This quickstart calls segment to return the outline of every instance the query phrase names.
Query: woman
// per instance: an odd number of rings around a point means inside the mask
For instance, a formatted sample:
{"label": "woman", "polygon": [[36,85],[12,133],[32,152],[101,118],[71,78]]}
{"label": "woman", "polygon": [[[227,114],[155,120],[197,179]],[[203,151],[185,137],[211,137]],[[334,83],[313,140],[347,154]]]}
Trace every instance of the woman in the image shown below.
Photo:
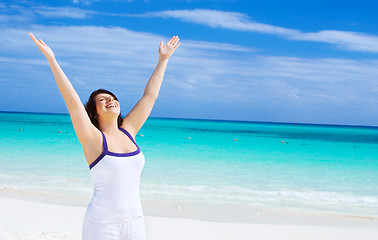
{"label": "woman", "polygon": [[82,236],[84,240],[131,239],[140,240],[145,239],[145,228],[143,214],[139,194],[139,180],[145,159],[134,139],[137,133],[147,119],[158,96],[169,58],[180,44],[178,36],[173,36],[166,45],[161,41],[159,49],[159,58],[156,68],[146,86],[142,97],[124,119],[121,118],[120,105],[114,94],[104,89],[100,89],[92,93],[85,108],[82,104],[78,95],[57,62],[53,52],[41,39],[37,40],[30,32],[29,34],[35,43],[48,60],[60,91],[67,105],[76,134],[83,148],[85,157],[90,169],[91,176],[94,183],[94,193],[91,201],[88,206],[84,219]]}

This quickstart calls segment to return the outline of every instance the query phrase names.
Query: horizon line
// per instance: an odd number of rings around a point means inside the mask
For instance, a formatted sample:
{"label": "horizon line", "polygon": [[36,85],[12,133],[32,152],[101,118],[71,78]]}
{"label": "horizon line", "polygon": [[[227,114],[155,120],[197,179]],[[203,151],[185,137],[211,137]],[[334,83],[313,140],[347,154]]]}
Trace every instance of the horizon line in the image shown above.
{"label": "horizon line", "polygon": [[[268,121],[264,121],[242,120],[220,119],[195,118],[175,117],[151,117],[153,116],[147,118],[173,119],[178,120],[195,120],[208,121],[229,122],[250,123],[264,124],[265,123],[275,124],[294,125],[302,125],[321,126],[325,126],[346,127],[354,127],[373,128],[378,128],[378,125],[365,125],[343,124],[339,124],[321,123],[317,123],[295,122],[290,122]],[[0,109],[0,113],[17,113],[38,114],[45,114],[66,115],[71,115],[68,113],[40,112],[36,112],[14,111],[1,111]],[[124,118],[125,116],[120,115]]]}

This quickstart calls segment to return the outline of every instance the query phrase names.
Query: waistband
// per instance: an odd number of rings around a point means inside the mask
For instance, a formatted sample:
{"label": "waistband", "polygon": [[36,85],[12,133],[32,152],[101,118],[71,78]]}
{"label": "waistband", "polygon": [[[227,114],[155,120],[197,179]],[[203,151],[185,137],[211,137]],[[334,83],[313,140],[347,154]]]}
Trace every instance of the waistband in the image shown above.
{"label": "waistband", "polygon": [[141,219],[139,218],[144,218],[144,215],[140,215],[135,217],[122,218],[114,219],[105,219],[107,218],[101,219],[95,219],[89,215],[88,211],[86,211],[84,218],[94,222],[101,223],[126,223],[135,221]]}

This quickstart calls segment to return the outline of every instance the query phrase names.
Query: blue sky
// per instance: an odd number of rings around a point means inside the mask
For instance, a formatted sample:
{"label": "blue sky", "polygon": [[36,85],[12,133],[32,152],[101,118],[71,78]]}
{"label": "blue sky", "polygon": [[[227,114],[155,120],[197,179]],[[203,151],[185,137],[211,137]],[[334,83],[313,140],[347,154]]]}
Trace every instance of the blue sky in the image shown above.
{"label": "blue sky", "polygon": [[46,60],[28,36],[28,31],[42,39],[53,49],[57,59],[84,103],[94,89],[104,88],[114,92],[120,100],[123,115],[127,113],[139,99],[158,59],[158,48],[160,40],[167,41],[172,35],[179,35],[183,42],[170,60],[160,94],[151,116],[163,117],[309,123],[366,125],[378,126],[378,24],[378,1],[282,1],[192,0],[162,1],[112,0],[28,1],[0,1],[0,87],[5,103],[0,107],[0,111],[50,112],[68,113]]}

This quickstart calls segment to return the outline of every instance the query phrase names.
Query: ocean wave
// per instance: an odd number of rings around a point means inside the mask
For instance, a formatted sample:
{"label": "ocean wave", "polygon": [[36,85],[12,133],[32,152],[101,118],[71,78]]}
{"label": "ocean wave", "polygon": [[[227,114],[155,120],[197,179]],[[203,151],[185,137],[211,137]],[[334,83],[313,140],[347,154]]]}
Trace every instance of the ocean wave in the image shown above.
{"label": "ocean wave", "polygon": [[[306,189],[299,190],[287,189],[255,189],[232,185],[226,185],[220,186],[214,185],[202,185],[158,184],[141,182],[140,189],[141,198],[147,200],[164,200],[176,202],[183,202],[188,201],[198,204],[205,203],[227,205],[242,205],[255,207],[284,208],[303,210],[335,212],[339,213],[368,216],[378,216],[378,196],[374,195],[358,195],[350,193],[338,192],[317,191]],[[45,194],[57,196],[86,197],[91,196],[93,189],[89,179],[70,178],[31,175],[27,175],[18,176],[14,175],[0,174],[0,192],[6,193]]]}
{"label": "ocean wave", "polygon": [[175,192],[180,192],[185,195],[190,194],[200,193],[204,196],[210,195],[223,196],[224,198],[237,199],[254,199],[259,197],[264,198],[274,198],[299,199],[308,201],[325,202],[350,203],[359,203],[378,204],[378,196],[357,196],[352,194],[320,191],[304,190],[299,191],[289,190],[283,190],[271,191],[250,189],[238,186],[221,186],[213,187],[201,185],[174,185],[160,184],[162,185],[154,184],[143,184],[144,194],[164,192],[171,192],[172,195]]}
{"label": "ocean wave", "polygon": [[252,206],[261,206],[277,208],[283,207],[287,208],[303,210],[303,209],[321,211],[374,216],[378,216],[378,196],[360,196],[348,193],[343,193],[307,190],[264,190],[250,189],[238,186],[216,186],[190,185],[142,184],[141,189],[141,195],[145,198],[156,198],[179,201],[185,201],[189,200],[206,202],[210,203],[231,204],[240,204]]}
{"label": "ocean wave", "polygon": [[12,174],[0,174],[0,191],[7,192],[32,193],[38,194],[42,194],[47,193],[53,195],[74,195],[79,196],[88,195],[92,190],[92,185],[89,179],[75,178],[69,178],[62,176],[47,176],[23,173],[18,175]]}

